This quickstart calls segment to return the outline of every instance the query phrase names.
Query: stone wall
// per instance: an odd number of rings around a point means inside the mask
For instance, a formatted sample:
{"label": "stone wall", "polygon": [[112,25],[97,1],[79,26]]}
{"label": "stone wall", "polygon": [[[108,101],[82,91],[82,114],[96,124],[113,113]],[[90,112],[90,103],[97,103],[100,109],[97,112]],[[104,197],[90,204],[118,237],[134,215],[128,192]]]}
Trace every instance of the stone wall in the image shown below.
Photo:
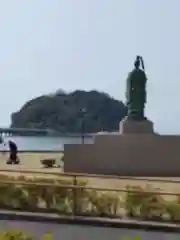
{"label": "stone wall", "polygon": [[108,135],[98,135],[93,145],[65,145],[64,171],[67,172],[86,173],[93,174],[104,174],[125,176],[175,176],[180,177],[180,136],[165,136],[149,134],[142,134],[138,135],[132,134],[122,135],[116,134]]}

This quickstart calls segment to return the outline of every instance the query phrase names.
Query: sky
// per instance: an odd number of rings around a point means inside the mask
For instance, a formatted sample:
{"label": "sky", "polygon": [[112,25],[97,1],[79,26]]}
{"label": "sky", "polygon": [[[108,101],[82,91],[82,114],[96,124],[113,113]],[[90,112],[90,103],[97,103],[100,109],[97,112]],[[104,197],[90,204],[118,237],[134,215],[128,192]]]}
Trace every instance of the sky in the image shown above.
{"label": "sky", "polygon": [[155,131],[164,134],[180,134],[180,94],[180,0],[153,0],[149,1],[143,0],[29,0],[0,0],[0,109],[1,113],[0,126],[9,126],[11,113],[17,111],[29,100],[40,95],[50,93],[60,89],[71,91],[78,89],[90,90],[94,89],[107,92],[112,96],[120,100],[125,101],[125,88],[127,75],[132,69],[136,55],[142,55],[144,59],[146,72],[148,77],[146,115],[154,124]]}

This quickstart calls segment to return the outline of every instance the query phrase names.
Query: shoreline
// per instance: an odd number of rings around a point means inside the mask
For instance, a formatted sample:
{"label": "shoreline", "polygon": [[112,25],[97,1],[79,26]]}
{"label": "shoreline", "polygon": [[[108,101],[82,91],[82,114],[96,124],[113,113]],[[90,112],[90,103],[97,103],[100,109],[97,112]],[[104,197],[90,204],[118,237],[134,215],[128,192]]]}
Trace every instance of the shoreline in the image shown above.
{"label": "shoreline", "polygon": [[[64,153],[64,150],[18,150],[18,153]],[[11,151],[7,150],[0,150],[0,154],[3,153],[8,153]]]}

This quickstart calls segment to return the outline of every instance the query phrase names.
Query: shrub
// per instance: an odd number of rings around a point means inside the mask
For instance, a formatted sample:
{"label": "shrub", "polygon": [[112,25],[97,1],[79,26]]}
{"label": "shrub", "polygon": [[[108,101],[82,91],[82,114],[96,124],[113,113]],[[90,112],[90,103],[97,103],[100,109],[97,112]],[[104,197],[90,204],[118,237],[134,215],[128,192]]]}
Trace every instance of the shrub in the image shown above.
{"label": "shrub", "polygon": [[11,239],[16,240],[34,240],[34,238],[29,234],[22,231],[16,230],[10,230],[12,231],[7,231],[0,233],[0,240],[13,240]]}
{"label": "shrub", "polygon": [[117,194],[110,193],[104,192],[102,192],[98,194],[94,194],[93,200],[91,197],[92,206],[93,204],[94,213],[95,215],[102,216],[111,217],[116,215],[117,206],[119,203],[119,199]]}
{"label": "shrub", "polygon": [[166,213],[168,214],[171,221],[180,221],[180,203],[177,201],[169,201],[168,203],[168,201],[165,203],[166,207]]}
{"label": "shrub", "polygon": [[[41,178],[37,177],[33,178],[25,178],[24,176],[14,177],[8,177],[4,175],[0,175],[1,182],[0,185],[0,209],[16,209],[30,211],[45,212],[43,211],[49,212],[72,213],[73,209],[73,199],[76,194],[77,202],[79,202],[86,194],[87,190],[83,189],[83,187],[87,185],[87,181],[83,180],[77,180],[76,183],[77,185],[82,187],[82,189],[74,189],[63,187],[68,186],[74,185],[74,179],[69,180],[56,177],[55,179]],[[31,184],[20,184],[16,181],[21,181],[26,182]],[[13,182],[7,184],[2,182],[9,180]],[[46,184],[50,184],[50,186],[41,185],[41,183]]]}
{"label": "shrub", "polygon": [[127,186],[127,191],[133,191],[131,192],[127,192],[125,198],[125,205],[127,213],[127,216],[132,217],[139,217],[145,219],[153,219],[161,217],[165,211],[165,201],[161,196],[154,193],[152,193],[156,191],[152,187],[150,190],[148,185],[148,187],[144,189],[138,186],[132,186],[134,187]]}
{"label": "shrub", "polygon": [[[162,197],[156,193],[156,189],[150,186],[143,188],[139,186],[127,186],[125,194],[112,191],[111,192],[105,191],[104,192],[91,189],[83,188],[88,185],[88,181],[84,180],[77,180],[76,183],[80,188],[71,188],[71,185],[74,185],[74,179],[69,180],[56,177],[53,179],[34,177],[36,178],[30,178],[22,176],[16,177],[9,177],[4,175],[0,175],[0,209],[18,209],[23,211],[55,213],[62,214],[73,214],[75,210],[77,215],[86,215],[106,217],[119,217],[119,210],[123,208],[126,213],[126,217],[133,218],[131,217],[147,220],[160,220],[169,219],[172,221],[180,221],[180,199],[179,195],[175,201],[167,201]],[[29,183],[24,185],[17,182],[17,180]],[[7,184],[2,182],[9,180],[14,181],[12,184],[7,182]],[[42,185],[44,184],[48,184],[50,186]],[[121,200],[124,195],[123,201]]]}
{"label": "shrub", "polygon": [[[18,230],[12,230],[8,231],[2,232],[0,234],[0,240],[35,240],[35,239],[31,234],[23,232],[24,231]],[[45,234],[42,238],[42,240],[51,240],[53,239],[51,234]]]}

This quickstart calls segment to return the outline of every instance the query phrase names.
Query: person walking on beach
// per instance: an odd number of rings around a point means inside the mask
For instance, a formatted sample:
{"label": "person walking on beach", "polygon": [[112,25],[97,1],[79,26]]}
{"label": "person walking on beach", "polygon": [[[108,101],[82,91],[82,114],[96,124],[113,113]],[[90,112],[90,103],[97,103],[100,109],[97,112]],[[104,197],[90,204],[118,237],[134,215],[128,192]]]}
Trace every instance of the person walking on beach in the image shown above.
{"label": "person walking on beach", "polygon": [[9,154],[9,158],[7,162],[7,164],[13,164],[11,163],[18,164],[19,164],[19,160],[17,156],[18,150],[16,143],[10,140],[11,141],[8,141],[9,148],[10,152]]}

